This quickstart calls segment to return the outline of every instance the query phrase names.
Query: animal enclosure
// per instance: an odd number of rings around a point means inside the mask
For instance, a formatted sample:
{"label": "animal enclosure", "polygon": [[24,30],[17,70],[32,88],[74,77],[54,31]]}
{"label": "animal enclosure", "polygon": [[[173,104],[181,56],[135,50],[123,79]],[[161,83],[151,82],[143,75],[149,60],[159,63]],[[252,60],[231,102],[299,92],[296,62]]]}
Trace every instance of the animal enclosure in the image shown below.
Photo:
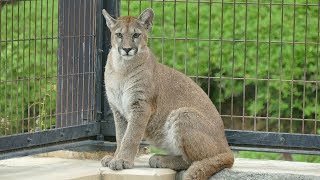
{"label": "animal enclosure", "polygon": [[256,1],[240,0],[191,0],[187,1],[175,0],[112,0],[108,1],[98,0],[14,0],[0,2],[0,134],[1,153],[10,150],[78,139],[115,136],[112,116],[105,96],[103,85],[103,69],[110,46],[110,36],[100,11],[104,8],[115,17],[130,15],[136,16],[148,6],[155,10],[155,19],[148,43],[159,62],[185,73],[201,86],[216,106],[224,122],[228,140],[233,149],[257,150],[264,148],[279,152],[294,152],[316,154],[320,151],[320,90],[319,55],[320,33],[320,5],[318,0],[260,0]]}

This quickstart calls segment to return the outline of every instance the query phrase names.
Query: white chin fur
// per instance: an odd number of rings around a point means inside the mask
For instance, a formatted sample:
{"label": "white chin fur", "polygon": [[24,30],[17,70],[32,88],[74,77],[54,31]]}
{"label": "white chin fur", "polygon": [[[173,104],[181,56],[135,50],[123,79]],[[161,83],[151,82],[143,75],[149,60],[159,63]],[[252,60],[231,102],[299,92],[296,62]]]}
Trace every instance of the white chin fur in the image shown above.
{"label": "white chin fur", "polygon": [[129,55],[131,56],[127,55],[121,55],[121,57],[125,60],[130,60],[135,56]]}

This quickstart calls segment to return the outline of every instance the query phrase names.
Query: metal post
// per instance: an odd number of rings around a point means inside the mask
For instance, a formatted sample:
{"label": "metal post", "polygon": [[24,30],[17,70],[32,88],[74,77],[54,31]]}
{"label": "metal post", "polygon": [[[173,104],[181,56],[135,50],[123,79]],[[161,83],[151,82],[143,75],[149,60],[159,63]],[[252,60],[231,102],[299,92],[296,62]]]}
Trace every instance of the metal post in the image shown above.
{"label": "metal post", "polygon": [[97,71],[96,78],[97,82],[96,93],[96,107],[98,120],[102,123],[100,124],[101,130],[101,136],[110,137],[107,139],[115,140],[115,132],[113,116],[106,98],[104,86],[104,78],[103,74],[105,65],[107,60],[107,56],[111,47],[110,38],[110,32],[105,23],[105,20],[102,14],[102,9],[106,9],[106,10],[111,16],[115,18],[120,15],[120,0],[99,0],[97,8],[97,37],[96,37],[98,56],[97,54],[96,73]]}

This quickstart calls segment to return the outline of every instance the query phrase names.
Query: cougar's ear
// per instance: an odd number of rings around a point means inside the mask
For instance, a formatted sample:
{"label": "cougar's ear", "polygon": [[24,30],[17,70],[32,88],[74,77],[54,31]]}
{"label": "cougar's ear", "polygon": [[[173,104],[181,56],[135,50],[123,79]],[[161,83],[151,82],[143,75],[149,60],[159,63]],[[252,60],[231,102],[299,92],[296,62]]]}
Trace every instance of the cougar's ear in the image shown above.
{"label": "cougar's ear", "polygon": [[153,22],[154,17],[154,13],[153,9],[149,8],[148,8],[142,12],[139,16],[138,18],[139,20],[144,26],[147,30],[151,30]]}
{"label": "cougar's ear", "polygon": [[110,30],[115,24],[116,22],[116,20],[109,15],[105,9],[104,10],[103,8],[102,13],[106,21],[106,23]]}

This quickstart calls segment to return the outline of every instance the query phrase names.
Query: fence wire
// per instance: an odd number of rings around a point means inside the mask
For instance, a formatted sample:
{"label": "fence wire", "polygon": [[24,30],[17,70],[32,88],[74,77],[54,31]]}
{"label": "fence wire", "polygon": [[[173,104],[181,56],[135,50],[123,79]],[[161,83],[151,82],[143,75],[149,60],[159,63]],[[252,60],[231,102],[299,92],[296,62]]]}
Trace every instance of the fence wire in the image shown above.
{"label": "fence wire", "polygon": [[156,0],[150,1],[142,0],[121,1],[121,15],[132,15],[136,16],[145,8],[152,7],[156,13],[149,44],[160,62],[179,70],[194,79],[210,97],[222,116],[226,129],[312,134],[320,134],[319,81],[320,77],[319,70],[319,58],[320,6],[319,1],[315,0],[304,1],[300,0],[274,0],[268,1],[260,0],[256,1],[240,0],[231,1],[227,0],[214,1],[210,0],[196,0],[182,1],[178,0],[166,1]]}
{"label": "fence wire", "polygon": [[[9,1],[0,1],[0,106],[0,136],[41,131],[61,127],[73,126],[87,123],[93,119],[94,104],[95,100],[94,96],[95,78],[94,72],[95,58],[94,47],[95,49],[95,17],[96,1],[80,0],[69,0],[65,1],[51,0],[11,0]],[[87,4],[87,8],[82,7]]]}

